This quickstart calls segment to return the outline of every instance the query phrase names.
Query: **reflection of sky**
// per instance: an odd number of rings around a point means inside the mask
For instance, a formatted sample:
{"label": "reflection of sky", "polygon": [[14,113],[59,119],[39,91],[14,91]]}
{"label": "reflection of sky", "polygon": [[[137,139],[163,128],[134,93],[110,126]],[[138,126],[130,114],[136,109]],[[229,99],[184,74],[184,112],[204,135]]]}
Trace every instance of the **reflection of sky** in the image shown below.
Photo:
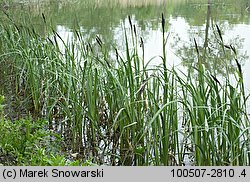
{"label": "reflection of sky", "polygon": [[[250,56],[250,38],[249,34],[250,30],[250,25],[242,24],[237,24],[239,25],[235,25],[233,29],[225,33],[230,37],[234,37],[238,35],[242,38],[244,39],[243,46],[243,50],[240,51],[247,51],[247,55]],[[246,88],[248,88],[250,91],[250,59],[246,60],[245,65],[243,67],[243,71],[244,77]]]}
{"label": "reflection of sky", "polygon": [[[169,40],[167,46],[167,50],[168,62],[171,66],[175,66],[180,65],[181,61],[180,58],[177,57],[174,52],[175,51],[171,46],[171,44],[174,44],[174,34],[180,35],[179,36],[181,40],[178,44],[181,42],[189,42],[190,40],[188,32],[190,31],[190,27],[184,18],[179,17],[174,19],[170,17],[170,28],[169,32],[170,32]],[[151,58],[156,55],[162,55],[162,34],[160,28],[159,30],[151,31],[149,34],[149,39],[146,40],[145,50],[145,54],[146,60]],[[243,52],[247,51],[247,55],[250,56],[250,38],[249,34],[250,30],[250,25],[242,24],[237,24],[239,25],[235,25],[232,29],[226,31],[225,34],[224,38],[227,39],[231,39],[231,38],[239,36],[239,37],[244,39],[243,44],[243,49],[237,51],[241,51]],[[246,88],[250,89],[250,59],[246,60],[244,65],[243,68]],[[203,28],[199,27],[202,29],[205,29],[205,24]],[[177,45],[177,47],[182,47],[178,45]],[[178,66],[179,69],[182,66]]]}
{"label": "reflection of sky", "polygon": [[[181,66],[181,59],[176,56],[174,48],[170,45],[177,44],[177,47],[181,47],[181,42],[189,42],[192,44],[190,41],[189,32],[195,30],[190,30],[193,28],[198,28],[196,27],[190,27],[184,18],[179,17],[175,18],[170,17],[169,24],[169,37],[167,45],[167,62],[169,67],[176,66],[180,69],[184,71],[186,69]],[[161,28],[154,30],[148,31],[149,33],[145,39],[144,37],[145,51],[145,61],[147,62],[151,60],[150,65],[157,65],[161,64],[161,60],[159,56],[163,55],[162,54],[162,35]],[[226,31],[224,36],[223,36],[226,40],[238,36],[244,39],[243,46],[243,50],[238,50],[244,52],[250,50],[250,39],[249,35],[250,29],[250,25],[242,24],[237,24],[230,29]],[[118,47],[123,55],[126,55],[122,50],[125,44],[124,37],[123,23],[122,21],[118,27],[114,28],[114,39]],[[67,28],[63,26],[57,26],[57,32],[66,42],[73,39],[73,33]],[[245,64],[243,67],[246,88],[250,89],[250,60],[246,60]],[[129,25],[128,18],[125,22],[125,26],[128,34],[129,34]],[[175,39],[175,35],[179,36],[181,41],[177,43]],[[133,24],[138,25],[132,15],[132,20]],[[138,27],[138,36],[141,36],[140,27]],[[142,51],[139,47],[139,54],[142,55]],[[201,30],[205,29],[205,24],[204,27],[198,27]],[[59,43],[60,47],[64,47]],[[250,52],[246,53],[250,56]],[[168,32],[165,36],[167,37]],[[153,60],[150,59],[155,57]]]}
{"label": "reflection of sky", "polygon": [[[73,37],[73,34],[71,30],[70,32],[70,29],[64,26],[58,25],[57,28],[57,30],[56,30],[59,36],[63,39],[64,43],[66,43],[66,44],[71,41],[72,41]],[[64,46],[62,41],[58,38],[56,39],[58,42],[58,44],[61,51],[63,51],[64,50]]]}

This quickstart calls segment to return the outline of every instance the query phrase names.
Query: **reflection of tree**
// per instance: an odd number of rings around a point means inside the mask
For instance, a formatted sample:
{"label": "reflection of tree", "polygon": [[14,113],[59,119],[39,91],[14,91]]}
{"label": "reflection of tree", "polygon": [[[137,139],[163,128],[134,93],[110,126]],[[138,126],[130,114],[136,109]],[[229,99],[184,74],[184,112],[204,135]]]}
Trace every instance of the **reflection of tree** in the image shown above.
{"label": "reflection of tree", "polygon": [[[8,13],[18,22],[25,22],[27,26],[32,25],[39,34],[46,36],[50,32],[46,32],[46,30],[50,31],[52,29],[56,30],[58,25],[65,27],[69,31],[79,27],[87,42],[93,43],[95,41],[96,35],[99,35],[105,44],[107,49],[112,49],[112,45],[116,43],[116,38],[119,41],[124,38],[122,32],[120,33],[122,37],[117,38],[117,29],[122,30],[122,23],[127,19],[128,15],[132,15],[134,21],[142,32],[143,37],[147,36],[152,29],[157,29],[160,21],[161,13],[165,12],[166,6],[162,6],[156,3],[152,3],[144,6],[126,6],[126,7],[118,5],[115,1],[101,1],[103,5],[98,5],[95,0],[85,0],[83,1],[78,1],[74,3],[63,4],[58,2],[57,1],[41,5],[33,6],[17,7],[14,12],[10,9]],[[43,19],[41,15],[43,13],[47,20],[47,24],[49,24],[51,28],[47,29],[45,27]],[[170,7],[173,7],[172,3]],[[140,2],[143,3],[143,0]]]}
{"label": "reflection of tree", "polygon": [[[227,71],[230,73],[234,72],[237,68],[234,58],[236,58],[232,50],[225,48],[220,39],[220,36],[218,31],[213,24],[212,11],[212,0],[208,0],[205,29],[204,31],[200,30],[195,37],[198,43],[198,45],[200,60],[205,67],[211,71],[216,75],[218,74],[223,75],[227,74],[225,67],[227,67]],[[177,55],[182,58],[183,62],[181,63],[185,66],[192,72],[193,67],[197,67],[198,62],[198,58],[197,51],[192,38],[189,43],[185,43],[180,47],[176,49]],[[230,39],[226,44],[231,45],[232,44],[237,51],[243,47],[242,42],[244,41],[239,36]],[[242,65],[247,58],[246,53],[239,53],[238,51],[237,58]],[[225,23],[217,26],[223,30],[227,28]],[[194,34],[194,32],[189,32],[189,34]],[[189,36],[192,37],[192,35]],[[219,31],[222,32],[224,31]]]}
{"label": "reflection of tree", "polygon": [[[212,4],[213,8],[213,13],[214,17],[217,21],[222,20],[226,20],[231,24],[244,23],[248,23],[248,25],[250,21],[249,14],[250,10],[249,5],[250,5],[249,0],[228,0],[225,2],[221,0],[213,0]],[[204,24],[204,19],[200,18],[205,16],[204,15],[207,11],[207,1],[203,0],[191,0],[189,1],[181,4],[177,7],[175,7],[174,11],[173,11],[175,15],[183,17],[192,25],[195,25],[200,26]]]}
{"label": "reflection of tree", "polygon": [[[132,16],[134,21],[139,28],[138,30],[146,42],[150,31],[158,29],[160,24],[161,13],[164,13],[167,20],[170,16],[182,16],[192,25],[199,26],[204,24],[205,20],[201,18],[206,12],[207,16],[205,36],[200,31],[202,39],[208,41],[200,41],[198,45],[203,45],[205,54],[206,56],[210,55],[209,59],[212,59],[212,53],[216,55],[216,51],[211,49],[215,47],[213,40],[217,38],[209,32],[211,28],[212,19],[211,6],[206,7],[204,1],[200,0],[196,0],[188,1],[184,0],[172,1],[166,1],[167,3],[160,6],[153,3],[146,6],[121,6],[118,4],[112,4],[113,1],[101,1],[103,5],[97,5],[95,0],[85,0],[83,1],[77,1],[77,3],[73,3],[63,4],[64,1],[53,1],[43,6],[18,7],[12,10],[11,9],[7,12],[18,22],[25,22],[29,28],[29,26],[34,26],[34,29],[40,34],[46,36],[52,29],[56,30],[56,26],[60,25],[67,28],[70,31],[77,27],[81,27],[81,31],[85,35],[86,41],[91,43],[95,41],[96,35],[100,35],[107,48],[108,49],[112,49],[112,45],[123,39],[123,34],[118,38],[114,30],[118,27],[121,31],[121,23],[127,19],[128,15]],[[221,2],[221,0],[212,0],[216,5],[213,9],[213,14],[215,21],[226,20],[231,24],[242,22],[249,22],[249,16],[244,16],[244,13],[250,12],[249,4],[249,0],[241,0],[237,1],[233,0],[227,0],[227,4]],[[45,27],[41,14],[44,13],[47,19],[47,24],[50,24],[51,29]],[[240,49],[242,40],[237,38],[235,47]],[[185,48],[187,54],[190,45],[184,45],[183,48]],[[187,58],[190,56],[184,53],[179,53]],[[193,56],[193,51],[189,50],[189,54]],[[219,25],[222,27],[226,25]],[[136,1],[137,4],[140,3]]]}

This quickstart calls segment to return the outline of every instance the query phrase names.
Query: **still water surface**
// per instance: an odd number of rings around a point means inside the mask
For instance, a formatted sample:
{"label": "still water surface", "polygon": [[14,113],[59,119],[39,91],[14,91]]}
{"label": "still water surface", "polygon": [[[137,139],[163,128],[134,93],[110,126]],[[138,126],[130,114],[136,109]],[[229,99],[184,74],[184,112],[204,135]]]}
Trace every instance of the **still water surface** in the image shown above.
{"label": "still water surface", "polygon": [[[233,73],[237,68],[235,62],[231,60],[224,60],[218,51],[220,49],[216,43],[217,40],[215,24],[219,26],[222,32],[225,44],[229,45],[232,44],[238,51],[238,58],[243,68],[246,87],[250,90],[250,61],[249,57],[250,53],[250,4],[249,0],[174,0],[82,0],[74,1],[40,1],[31,5],[27,6],[23,4],[19,4],[14,7],[10,7],[7,11],[11,16],[20,21],[26,20],[27,22],[31,21],[36,27],[40,33],[46,35],[49,33],[44,24],[41,14],[44,13],[47,19],[64,40],[71,40],[74,35],[71,31],[78,26],[85,35],[86,41],[90,42],[94,42],[96,35],[100,36],[107,46],[111,49],[113,45],[117,46],[121,52],[124,48],[124,27],[129,28],[128,14],[131,16],[132,22],[137,27],[138,37],[143,37],[145,48],[145,60],[148,61],[153,57],[162,55],[162,43],[161,14],[164,13],[167,23],[167,33],[169,33],[169,37],[167,45],[168,66],[175,66],[179,69],[184,70],[188,69],[197,62],[196,52],[194,46],[194,39],[196,39],[201,49],[205,46],[209,53],[206,60],[206,67],[214,71],[215,75],[221,75],[226,74],[224,69],[226,65],[230,67]],[[150,64],[155,65],[160,64],[160,59],[156,57]]]}

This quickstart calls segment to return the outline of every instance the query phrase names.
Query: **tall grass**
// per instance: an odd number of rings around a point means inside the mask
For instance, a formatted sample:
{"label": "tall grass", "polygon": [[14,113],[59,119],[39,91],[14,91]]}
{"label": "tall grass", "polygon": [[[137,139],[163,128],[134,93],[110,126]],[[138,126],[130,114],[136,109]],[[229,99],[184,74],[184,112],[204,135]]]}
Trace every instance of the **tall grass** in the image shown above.
{"label": "tall grass", "polygon": [[[3,49],[1,57],[5,60],[14,62],[16,67],[16,95],[25,95],[27,106],[35,117],[44,117],[48,119],[51,129],[60,131],[70,152],[78,152],[84,159],[91,159],[98,164],[119,165],[185,165],[187,158],[194,158],[193,165],[250,165],[249,144],[249,120],[246,105],[249,99],[244,90],[244,83],[240,64],[237,60],[237,55],[233,46],[229,47],[235,54],[236,63],[238,70],[234,75],[236,83],[229,80],[229,75],[220,80],[203,66],[203,58],[199,53],[198,46],[195,40],[198,57],[198,67],[194,68],[197,78],[191,72],[185,73],[175,69],[167,67],[167,56],[166,51],[167,33],[164,16],[162,14],[162,64],[153,68],[148,67],[144,58],[144,44],[143,38],[138,38],[137,31],[129,17],[130,28],[124,27],[125,54],[114,47],[114,56],[111,56],[100,36],[96,36],[96,44],[92,45],[84,40],[82,33],[78,29],[74,30],[74,39],[67,42],[62,39],[58,33],[48,26],[50,33],[47,38],[37,34],[33,28],[17,25],[13,22],[9,24],[1,24],[1,34],[0,41]],[[225,48],[221,34],[218,29],[222,50]],[[143,54],[139,56],[139,49],[143,50]],[[62,50],[59,46],[64,45]]]}

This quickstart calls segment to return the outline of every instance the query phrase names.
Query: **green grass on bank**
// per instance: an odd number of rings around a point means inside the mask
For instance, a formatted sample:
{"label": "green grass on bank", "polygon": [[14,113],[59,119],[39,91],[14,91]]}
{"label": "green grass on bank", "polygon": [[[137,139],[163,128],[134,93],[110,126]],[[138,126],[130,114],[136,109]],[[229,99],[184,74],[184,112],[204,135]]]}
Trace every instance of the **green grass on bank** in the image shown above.
{"label": "green grass on bank", "polygon": [[40,120],[32,121],[32,119],[22,119],[14,121],[11,121],[3,118],[3,107],[4,97],[0,95],[0,112],[2,115],[0,118],[0,132],[1,136],[0,141],[0,166],[3,165],[10,166],[8,165],[29,166],[63,166],[67,165],[71,166],[88,165],[94,165],[89,161],[84,161],[76,160],[76,156],[67,154],[62,150],[63,142],[60,136],[56,134],[47,128],[49,124],[44,120]]}
{"label": "green grass on bank", "polygon": [[[244,83],[241,66],[237,60],[237,54],[233,47],[226,47],[235,53],[233,58],[238,68],[234,75],[227,75],[220,80],[202,65],[206,56],[201,55],[196,42],[192,43],[197,48],[197,67],[193,67],[194,74],[190,72],[186,73],[167,67],[166,45],[167,37],[164,17],[162,17],[162,43],[163,51],[161,57],[162,64],[153,68],[148,67],[144,58],[144,51],[143,38],[139,39],[135,28],[130,19],[130,29],[124,29],[124,39],[125,55],[116,48],[110,53],[101,38],[97,36],[95,43],[85,42],[84,37],[80,30],[74,29],[74,40],[67,42],[47,24],[45,16],[43,18],[49,32],[47,37],[40,36],[31,25],[18,25],[13,21],[5,24],[1,23],[0,28],[1,62],[5,64],[11,64],[14,70],[15,90],[17,97],[24,98],[21,103],[26,105],[34,118],[45,118],[48,122],[45,126],[49,128],[57,128],[70,151],[78,153],[85,157],[92,158],[96,164],[119,165],[184,165],[186,160],[192,160],[193,165],[250,165],[249,141],[249,119],[246,105],[249,100],[244,90]],[[5,126],[11,125],[14,131],[23,132],[18,127],[25,126],[27,134],[33,125],[39,125],[39,121],[30,123],[26,120],[15,129],[12,123],[0,122]],[[20,136],[15,132],[21,141],[25,141],[25,145],[17,146],[17,151],[22,153],[30,147],[26,141],[34,138],[29,135]],[[220,29],[215,33],[219,38],[215,44],[221,45],[221,52],[225,49]],[[8,136],[4,145],[8,145],[10,136]],[[143,50],[143,54],[139,55],[139,49]],[[37,153],[42,152],[39,146]],[[234,77],[234,83],[229,77]],[[43,141],[39,139],[34,143]],[[46,147],[50,148],[51,143]]]}

